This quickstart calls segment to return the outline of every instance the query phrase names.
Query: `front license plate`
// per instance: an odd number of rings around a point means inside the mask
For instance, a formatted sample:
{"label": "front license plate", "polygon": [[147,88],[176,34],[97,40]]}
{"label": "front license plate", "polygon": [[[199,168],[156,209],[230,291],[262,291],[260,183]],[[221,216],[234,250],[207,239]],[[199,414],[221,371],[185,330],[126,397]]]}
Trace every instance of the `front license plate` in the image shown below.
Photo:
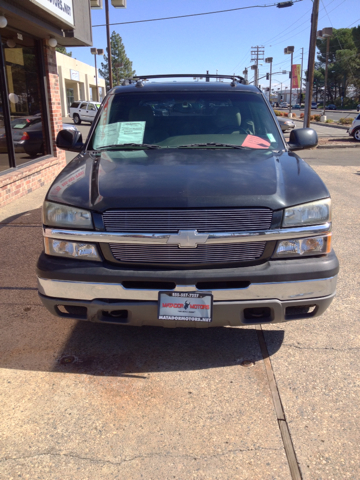
{"label": "front license plate", "polygon": [[212,309],[213,297],[211,293],[183,292],[159,292],[158,303],[158,319],[165,320],[199,322],[212,322]]}

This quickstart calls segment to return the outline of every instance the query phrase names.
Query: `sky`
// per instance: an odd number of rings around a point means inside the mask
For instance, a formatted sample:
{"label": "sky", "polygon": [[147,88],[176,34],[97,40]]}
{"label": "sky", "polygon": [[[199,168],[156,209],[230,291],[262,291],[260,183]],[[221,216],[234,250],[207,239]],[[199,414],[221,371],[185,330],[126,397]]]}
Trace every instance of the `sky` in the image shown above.
{"label": "sky", "polygon": [[[264,46],[264,58],[273,56],[273,72],[288,71],[273,75],[272,88],[289,87],[290,55],[284,55],[284,47],[294,46],[293,64],[300,64],[303,50],[303,68],[307,68],[310,34],[311,13],[313,4],[311,0],[302,0],[287,8],[280,9],[275,6],[263,7],[267,5],[274,5],[272,0],[127,0],[127,8],[115,9],[109,0],[110,11],[110,32],[114,31],[121,36],[128,57],[132,62],[137,75],[149,75],[175,73],[217,73],[227,75],[243,75],[243,70],[252,65],[251,56],[251,47]],[[320,0],[318,30],[326,27],[347,28],[360,25],[360,0]],[[106,49],[106,27],[97,25],[105,25],[105,9],[101,10],[92,10],[93,47]],[[261,7],[192,17],[121,25],[111,25],[115,23],[203,13],[254,6]],[[94,58],[90,51],[90,47],[67,47],[73,57],[90,65],[94,65]],[[259,77],[265,76],[270,66],[260,60]],[[258,81],[262,87],[267,87],[269,83],[265,78]],[[249,81],[253,80],[253,71],[249,69]],[[98,57],[98,68],[103,59]]]}

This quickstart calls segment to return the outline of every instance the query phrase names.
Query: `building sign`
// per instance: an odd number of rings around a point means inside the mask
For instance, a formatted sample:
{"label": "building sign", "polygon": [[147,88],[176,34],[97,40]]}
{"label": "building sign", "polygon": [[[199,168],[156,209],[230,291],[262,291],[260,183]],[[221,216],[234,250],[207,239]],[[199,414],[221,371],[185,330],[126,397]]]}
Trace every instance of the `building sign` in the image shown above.
{"label": "building sign", "polygon": [[300,88],[301,86],[301,77],[300,79],[301,73],[301,65],[299,64],[296,64],[292,65],[292,88]]}
{"label": "building sign", "polygon": [[79,72],[74,70],[70,69],[70,76],[72,80],[76,81],[80,81],[80,77]]}
{"label": "building sign", "polygon": [[73,0],[30,0],[30,1],[54,16],[58,17],[70,25],[74,26]]}

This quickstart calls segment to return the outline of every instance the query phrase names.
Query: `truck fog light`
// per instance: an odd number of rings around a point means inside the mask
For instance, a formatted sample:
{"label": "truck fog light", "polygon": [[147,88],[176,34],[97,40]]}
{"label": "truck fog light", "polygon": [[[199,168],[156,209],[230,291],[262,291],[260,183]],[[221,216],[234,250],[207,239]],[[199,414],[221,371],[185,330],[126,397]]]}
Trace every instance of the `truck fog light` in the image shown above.
{"label": "truck fog light", "polygon": [[51,239],[46,237],[44,240],[46,254],[54,256],[69,257],[81,259],[87,259],[95,261],[101,261],[100,257],[97,250],[96,245],[89,243],[71,242],[60,240],[55,239]]}
{"label": "truck fog light", "polygon": [[279,241],[273,258],[295,257],[317,255],[328,254],[331,250],[331,234],[326,236],[310,237],[302,239],[294,239]]}

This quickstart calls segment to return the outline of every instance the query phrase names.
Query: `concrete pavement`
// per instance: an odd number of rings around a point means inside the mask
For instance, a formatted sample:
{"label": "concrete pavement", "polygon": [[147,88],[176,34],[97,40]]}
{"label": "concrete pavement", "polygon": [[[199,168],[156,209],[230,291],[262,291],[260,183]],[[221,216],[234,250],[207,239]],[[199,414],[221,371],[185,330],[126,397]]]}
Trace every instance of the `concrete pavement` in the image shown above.
{"label": "concrete pavement", "polygon": [[[254,328],[186,329],[131,328],[112,325],[99,325],[52,317],[41,304],[36,293],[35,264],[42,247],[40,208],[32,210],[33,202],[29,194],[17,211],[5,206],[0,226],[1,257],[0,296],[0,329],[2,340],[0,347],[0,400],[2,407],[0,478],[35,478],[47,480],[126,479],[283,479],[330,480],[360,478],[360,393],[358,356],[360,348],[359,267],[359,248],[360,228],[357,220],[359,203],[360,159],[355,150],[338,151],[312,150],[301,153],[325,181],[333,197],[333,241],[341,266],[336,299],[326,313],[317,319],[263,327],[270,363],[261,347],[262,332]],[[284,438],[279,431],[286,424],[298,463],[300,476],[290,472],[291,457],[286,456]],[[273,386],[280,395],[285,421],[279,418]],[[269,380],[268,366],[275,379],[274,385]]]}

